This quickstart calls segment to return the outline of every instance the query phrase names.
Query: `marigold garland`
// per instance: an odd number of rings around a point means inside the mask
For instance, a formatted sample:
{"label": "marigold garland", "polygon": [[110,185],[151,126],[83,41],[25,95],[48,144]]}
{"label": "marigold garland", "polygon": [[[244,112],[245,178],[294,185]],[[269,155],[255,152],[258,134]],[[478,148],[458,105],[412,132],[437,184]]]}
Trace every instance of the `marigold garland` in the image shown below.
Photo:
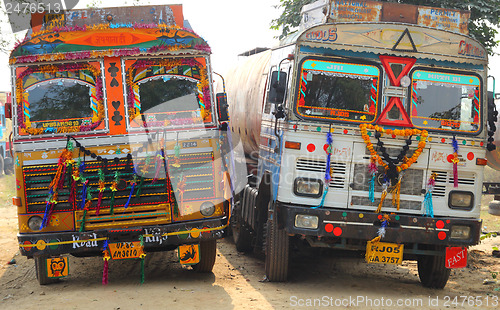
{"label": "marigold garland", "polygon": [[401,136],[405,136],[420,135],[420,140],[417,148],[414,153],[411,157],[404,156],[402,164],[396,167],[398,173],[407,169],[413,164],[415,163],[425,147],[428,134],[427,130],[411,129],[405,129],[399,130],[385,129],[379,126],[370,124],[361,124],[359,125],[362,137],[372,157],[379,165],[383,166],[385,170],[389,170],[389,166],[383,160],[374,148],[369,136],[367,130],[374,130],[381,133],[389,135]]}

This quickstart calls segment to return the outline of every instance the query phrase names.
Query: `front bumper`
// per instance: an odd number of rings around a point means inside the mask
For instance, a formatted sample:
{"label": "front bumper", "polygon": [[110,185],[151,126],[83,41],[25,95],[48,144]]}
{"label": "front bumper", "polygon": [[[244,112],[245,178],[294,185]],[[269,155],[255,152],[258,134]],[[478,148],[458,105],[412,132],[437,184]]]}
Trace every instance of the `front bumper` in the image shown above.
{"label": "front bumper", "polygon": [[141,234],[143,237],[145,250],[152,249],[159,250],[163,249],[168,250],[176,246],[183,244],[197,243],[208,240],[222,238],[227,230],[227,218],[221,218],[217,219],[212,219],[195,222],[187,222],[153,226],[127,228],[121,229],[108,229],[80,232],[45,233],[39,234],[18,234],[18,240],[21,254],[29,257],[42,255],[45,256],[53,256],[70,253],[71,254],[93,254],[100,255],[103,250],[105,243],[138,241]]}
{"label": "front bumper", "polygon": [[[371,240],[377,236],[383,220],[383,215],[368,211],[340,210],[323,208],[313,209],[306,207],[284,204],[278,204],[278,217],[281,223],[289,234],[327,238],[348,239],[355,239],[363,241]],[[385,235],[381,241],[402,244],[422,244],[452,246],[467,246],[474,245],[479,242],[482,220],[476,219],[437,217],[432,218],[418,215],[403,215],[389,214],[390,219],[385,230]],[[318,217],[318,229],[307,229],[295,227],[295,218],[297,214],[313,215]],[[455,239],[450,236],[452,225],[469,226],[471,231],[468,239]]]}

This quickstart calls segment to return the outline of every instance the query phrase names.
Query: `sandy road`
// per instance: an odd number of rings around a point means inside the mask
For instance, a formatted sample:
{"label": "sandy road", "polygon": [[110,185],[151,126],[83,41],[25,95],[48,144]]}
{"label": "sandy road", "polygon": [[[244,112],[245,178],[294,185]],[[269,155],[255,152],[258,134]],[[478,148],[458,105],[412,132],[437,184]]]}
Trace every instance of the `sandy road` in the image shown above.
{"label": "sandy road", "polygon": [[[453,270],[448,284],[444,290],[433,290],[422,287],[419,282],[415,262],[406,262],[401,266],[368,265],[360,258],[341,257],[338,253],[318,257],[311,253],[303,256],[293,255],[290,282],[276,283],[261,282],[264,274],[264,263],[261,257],[237,253],[229,240],[221,240],[218,244],[218,255],[213,274],[199,274],[177,264],[176,252],[158,253],[149,253],[146,259],[146,282],[140,286],[140,269],[138,261],[110,261],[109,284],[105,286],[101,285],[103,262],[100,257],[84,258],[70,257],[70,276],[59,283],[48,286],[39,286],[35,276],[34,262],[19,255],[15,238],[16,230],[15,209],[3,208],[0,222],[0,309],[224,309],[342,309],[346,308],[365,309],[479,309],[500,307],[500,292],[495,290],[500,284],[483,285],[483,280],[491,277],[492,272],[500,272],[499,259],[490,256],[492,245],[500,246],[500,237],[487,239],[484,243],[472,249],[467,269]],[[463,305],[461,296],[475,296],[472,304],[469,298]],[[15,257],[16,265],[5,263]],[[482,305],[478,307],[477,300],[482,300]]]}

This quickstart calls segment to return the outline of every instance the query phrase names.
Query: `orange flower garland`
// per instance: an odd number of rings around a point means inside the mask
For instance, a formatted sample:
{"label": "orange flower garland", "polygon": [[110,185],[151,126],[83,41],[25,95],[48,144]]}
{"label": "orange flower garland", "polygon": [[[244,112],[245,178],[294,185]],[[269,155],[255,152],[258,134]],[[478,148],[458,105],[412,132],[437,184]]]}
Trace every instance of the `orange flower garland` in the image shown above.
{"label": "orange flower garland", "polygon": [[418,148],[415,150],[414,154],[410,157],[405,156],[401,165],[396,167],[398,173],[407,169],[413,164],[415,163],[425,147],[428,134],[427,130],[411,129],[405,129],[399,130],[385,129],[379,126],[370,124],[361,124],[359,125],[362,137],[372,157],[372,159],[387,170],[389,170],[389,167],[375,150],[373,145],[370,140],[370,136],[368,134],[368,129],[377,131],[384,134],[390,135],[401,136],[405,136],[420,135],[420,140],[418,144]]}

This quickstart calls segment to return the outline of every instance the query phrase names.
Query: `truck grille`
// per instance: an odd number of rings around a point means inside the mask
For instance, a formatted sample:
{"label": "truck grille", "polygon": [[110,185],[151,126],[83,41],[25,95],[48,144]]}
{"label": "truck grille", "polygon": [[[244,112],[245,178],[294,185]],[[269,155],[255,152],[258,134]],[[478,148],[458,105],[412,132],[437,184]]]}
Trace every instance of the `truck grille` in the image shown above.
{"label": "truck grille", "polygon": [[[330,188],[343,189],[347,188],[346,184],[347,164],[338,162],[331,162],[330,167],[332,177],[329,186]],[[321,177],[323,179],[325,174],[326,166],[326,161],[307,159],[298,159],[296,165],[296,170],[300,171],[313,172],[318,172],[322,174]]]}
{"label": "truck grille", "polygon": [[[115,161],[109,161],[105,174],[105,188],[98,216],[97,214],[99,170],[103,168],[103,163],[95,161],[86,162],[85,177],[89,180],[88,187],[92,196],[92,205],[85,216],[85,230],[90,230],[106,228],[164,224],[172,222],[171,205],[176,202],[169,176],[165,177],[164,173],[153,183],[154,173],[150,172],[154,169],[154,164],[150,165],[149,173],[142,180],[138,176],[132,196],[133,163],[125,158]],[[179,160],[180,170],[186,178],[186,185],[184,195],[184,201],[198,199],[213,198],[215,194],[213,152],[192,154],[181,154]],[[50,184],[55,177],[58,166],[57,164],[47,165],[27,166],[23,167],[23,175],[25,187],[25,199],[27,206],[27,213],[41,213],[45,211]],[[54,208],[54,212],[75,211],[76,229],[80,229],[83,218],[82,195],[83,186],[78,182],[75,201],[70,203],[71,175],[67,172],[63,188],[58,190],[58,201]],[[114,197],[113,215],[111,211],[112,192],[110,188],[117,170],[120,178]],[[144,158],[135,169],[139,171]],[[169,163],[174,160],[173,156],[168,156]],[[130,195],[130,201],[127,208],[124,207],[129,199]]]}
{"label": "truck grille", "polygon": [[[423,179],[424,177],[424,170],[412,169],[407,169],[404,173],[401,183],[401,195],[415,195],[420,196],[422,193],[422,191],[425,187]],[[369,191],[369,181],[372,177],[369,173],[368,165],[356,164],[354,167],[354,176],[352,188],[353,190],[364,191]],[[375,182],[375,192],[381,192],[384,190],[377,180]],[[378,176],[383,173],[383,169],[384,168],[380,167]]]}

